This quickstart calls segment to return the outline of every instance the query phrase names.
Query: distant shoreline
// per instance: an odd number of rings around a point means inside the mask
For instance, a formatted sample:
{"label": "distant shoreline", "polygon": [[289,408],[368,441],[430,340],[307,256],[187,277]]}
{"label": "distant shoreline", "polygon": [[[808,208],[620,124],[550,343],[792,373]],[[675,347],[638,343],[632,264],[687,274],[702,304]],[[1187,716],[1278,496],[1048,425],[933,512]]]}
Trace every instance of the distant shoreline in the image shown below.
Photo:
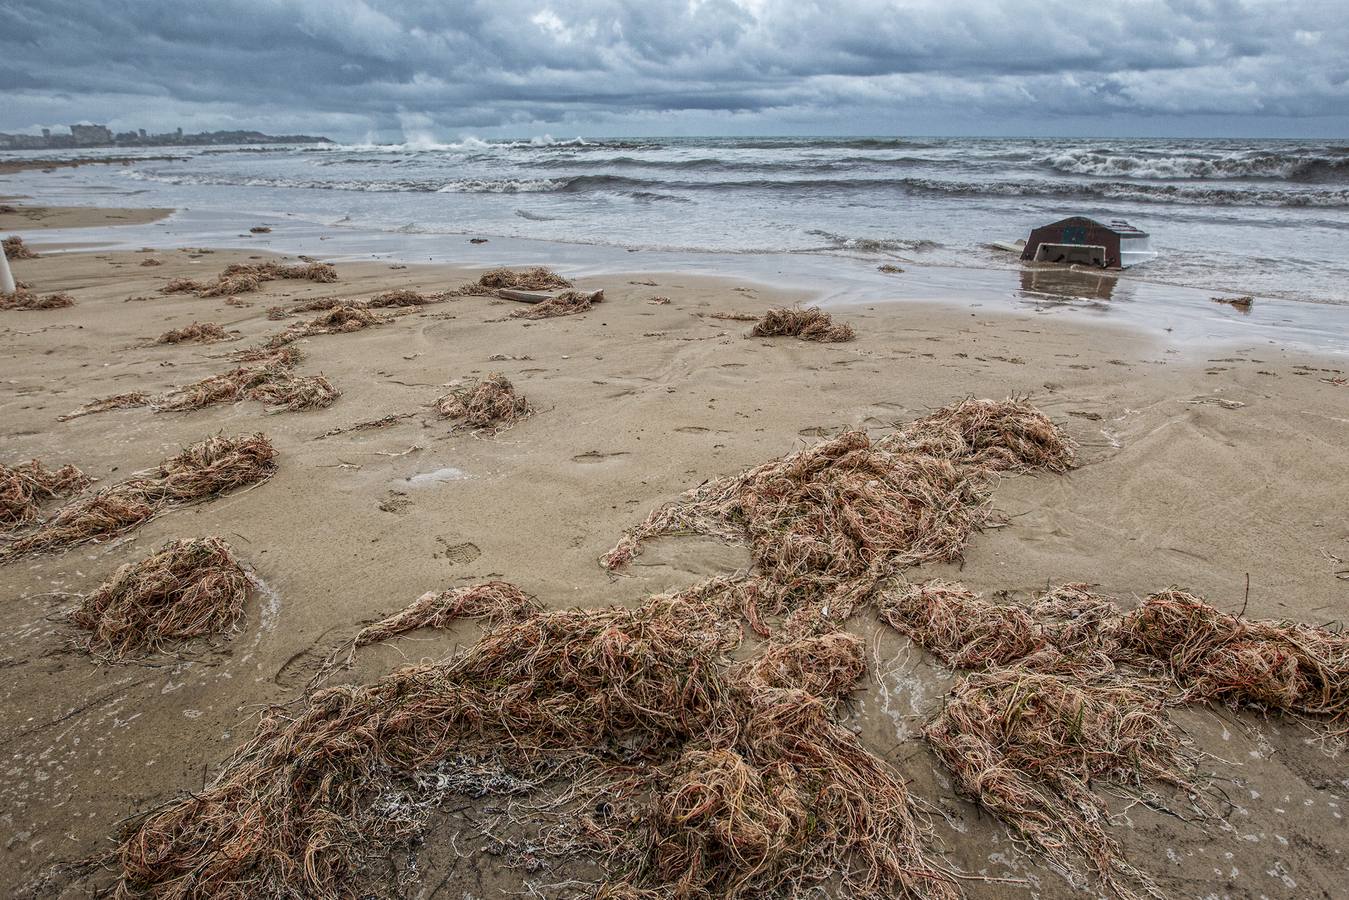
{"label": "distant shoreline", "polygon": [[0,174],[11,174],[27,170],[46,170],[58,168],[76,167],[91,164],[111,165],[115,164],[128,165],[134,163],[154,160],[159,161],[180,161],[187,157],[170,155],[158,156],[127,156],[63,160],[45,159],[22,159],[0,160]]}

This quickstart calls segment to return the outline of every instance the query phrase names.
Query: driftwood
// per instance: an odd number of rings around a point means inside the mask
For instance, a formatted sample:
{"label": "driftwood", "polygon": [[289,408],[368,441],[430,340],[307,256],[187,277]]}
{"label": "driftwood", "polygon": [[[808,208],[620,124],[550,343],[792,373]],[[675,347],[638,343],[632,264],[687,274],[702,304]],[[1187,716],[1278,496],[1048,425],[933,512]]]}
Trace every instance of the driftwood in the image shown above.
{"label": "driftwood", "polygon": [[[499,289],[496,293],[501,298],[531,304],[537,304],[554,298],[558,292],[532,291],[509,289]],[[577,295],[587,298],[591,303],[601,302],[603,298],[603,290],[589,291],[571,291]]]}

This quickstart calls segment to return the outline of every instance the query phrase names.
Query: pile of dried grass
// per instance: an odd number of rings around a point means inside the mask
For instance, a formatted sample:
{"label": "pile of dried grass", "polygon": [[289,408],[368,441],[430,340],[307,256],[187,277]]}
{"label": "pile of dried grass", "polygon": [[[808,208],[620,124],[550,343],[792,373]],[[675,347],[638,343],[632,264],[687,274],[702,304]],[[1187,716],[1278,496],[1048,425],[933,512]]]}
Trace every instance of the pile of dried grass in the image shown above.
{"label": "pile of dried grass", "polygon": [[370,308],[403,307],[412,307],[433,304],[443,302],[446,298],[445,294],[441,292],[426,294],[406,289],[396,289],[377,294],[369,299],[365,305]]}
{"label": "pile of dried grass", "polygon": [[157,466],[63,506],[36,531],[0,549],[0,564],[34,553],[63,550],[85,542],[105,540],[136,527],[170,507],[204,501],[242,487],[266,480],[276,471],[275,451],[265,434],[234,436],[215,435],[191,446]]}
{"label": "pile of dried grass", "polygon": [[1063,430],[1027,401],[1015,397],[1000,401],[969,398],[905,425],[882,440],[882,444],[892,450],[925,454],[983,466],[996,471],[1030,472],[1035,471],[1067,472],[1075,460],[1076,446]]}
{"label": "pile of dried grass", "polygon": [[[367,862],[415,840],[419,823],[379,812],[376,803],[392,786],[461,754],[504,752],[525,761],[570,753],[585,772],[560,803],[569,849],[588,849],[606,858],[610,874],[600,896],[791,896],[828,880],[841,895],[953,898],[951,882],[926,860],[903,781],[832,716],[835,704],[797,687],[776,687],[728,662],[717,616],[696,604],[659,597],[640,608],[538,612],[501,624],[447,663],[403,668],[368,686],[331,688],[310,695],[296,713],[277,708],[265,715],[253,739],[230,759],[213,784],[152,812],[127,828],[114,855],[119,894],[163,895],[189,884],[197,894],[223,897],[320,895],[360,890]],[[857,647],[844,643],[785,647],[767,675],[842,691]]]}
{"label": "pile of dried grass", "polygon": [[349,333],[373,325],[382,324],[384,320],[362,307],[354,305],[338,305],[329,309],[309,322],[304,328],[304,335],[343,333]]}
{"label": "pile of dried grass", "polygon": [[835,325],[831,316],[817,307],[802,308],[798,307],[788,308],[772,308],[766,312],[750,332],[750,336],[794,336],[803,340],[825,342],[843,342],[852,340],[855,336],[855,330],[848,324]]}
{"label": "pile of dried grass", "polygon": [[166,331],[157,338],[157,343],[177,343],[190,342],[209,343],[228,339],[228,334],[222,326],[216,323],[209,323],[201,324],[194,321],[191,325]]}
{"label": "pile of dried grass", "polygon": [[115,659],[157,651],[168,645],[196,638],[230,633],[242,616],[249,585],[248,579],[226,542],[216,537],[170,541],[154,554],[136,563],[122,566],[109,581],[85,597],[71,617],[72,624],[91,632],[83,647],[92,654]]}
{"label": "pile of dried grass", "polygon": [[196,293],[206,288],[206,285],[189,278],[181,277],[172,279],[160,289],[160,293],[166,294],[185,293]]}
{"label": "pile of dried grass", "polygon": [[533,413],[533,408],[524,396],[518,394],[510,381],[501,373],[492,373],[483,378],[471,381],[434,401],[434,408],[441,417],[456,420],[463,425],[475,429],[496,432],[507,429]]}
{"label": "pile of dried grass", "polygon": [[[639,552],[641,542],[660,535],[698,533],[748,544],[759,572],[789,591],[815,588],[834,589],[861,588],[899,566],[958,559],[967,539],[987,518],[988,480],[977,467],[959,467],[946,459],[887,451],[857,430],[738,474],[709,481],[656,510],[601,559],[604,568],[617,569]],[[849,609],[840,607],[834,613],[845,616]]]}
{"label": "pile of dried grass", "polygon": [[26,246],[21,236],[14,235],[3,239],[3,250],[6,258],[12,260],[39,258],[39,254]]}
{"label": "pile of dried grass", "polygon": [[572,290],[566,290],[551,298],[511,313],[511,317],[534,320],[572,315],[588,311],[600,296],[600,292],[580,292]]}
{"label": "pile of dried grass", "polygon": [[257,275],[246,272],[242,272],[235,274],[223,275],[213,284],[201,287],[196,290],[197,295],[203,297],[210,297],[223,296],[227,297],[259,291],[264,280]]}
{"label": "pile of dried grass", "polygon": [[46,501],[78,492],[91,483],[91,479],[73,465],[66,465],[56,470],[47,469],[38,459],[12,466],[0,463],[0,532],[37,521],[40,506]]}
{"label": "pile of dried grass", "polygon": [[[1109,810],[1092,788],[1104,788],[1119,794],[1143,795],[1147,784],[1160,784],[1196,797],[1194,756],[1177,735],[1166,714],[1167,693],[1162,683],[1130,673],[1123,677],[1106,656],[1064,655],[1050,648],[1008,667],[996,667],[963,677],[951,692],[941,713],[924,729],[927,741],[954,777],[956,789],[1002,820],[1016,836],[1070,877],[1080,859],[1109,890],[1124,898],[1135,898],[1130,882],[1159,897],[1146,876],[1124,858],[1120,845],[1108,832]],[[1160,807],[1161,799],[1148,796],[1148,803]]]}
{"label": "pile of dried grass", "polygon": [[260,401],[275,410],[297,411],[330,407],[342,394],[323,375],[299,376],[287,373],[281,376],[268,379],[245,392],[245,399]]}
{"label": "pile of dried grass", "polygon": [[498,268],[484,273],[476,283],[477,287],[492,290],[502,289],[533,290],[549,290],[573,287],[571,282],[546,267],[535,267],[521,271],[516,271],[505,268]]}
{"label": "pile of dried grass", "polygon": [[1125,615],[1118,632],[1122,642],[1162,661],[1184,690],[1184,699],[1221,702],[1322,717],[1331,736],[1342,741],[1349,737],[1349,635],[1298,623],[1252,620],[1226,613],[1183,591],[1172,589],[1149,596],[1141,607]]}
{"label": "pile of dried grass", "polygon": [[40,310],[66,308],[73,306],[76,302],[72,296],[63,292],[45,295],[39,295],[27,289],[21,288],[13,293],[5,294],[0,294],[0,310]]}

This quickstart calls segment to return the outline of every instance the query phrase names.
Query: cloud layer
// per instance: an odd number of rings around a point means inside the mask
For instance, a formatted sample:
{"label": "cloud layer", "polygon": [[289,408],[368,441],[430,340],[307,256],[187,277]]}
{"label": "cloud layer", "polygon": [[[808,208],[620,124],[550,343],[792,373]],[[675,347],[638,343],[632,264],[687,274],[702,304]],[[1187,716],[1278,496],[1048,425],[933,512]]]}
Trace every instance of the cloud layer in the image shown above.
{"label": "cloud layer", "polygon": [[11,0],[0,8],[0,130],[91,119],[120,127],[255,128],[318,131],[345,138],[480,134],[828,133],[1103,133],[1126,131],[1343,134],[1349,121],[1349,23],[1339,0],[1116,0],[1112,3],[903,0],[690,0],[668,3],[637,0],[245,0],[191,3],[163,0]]}

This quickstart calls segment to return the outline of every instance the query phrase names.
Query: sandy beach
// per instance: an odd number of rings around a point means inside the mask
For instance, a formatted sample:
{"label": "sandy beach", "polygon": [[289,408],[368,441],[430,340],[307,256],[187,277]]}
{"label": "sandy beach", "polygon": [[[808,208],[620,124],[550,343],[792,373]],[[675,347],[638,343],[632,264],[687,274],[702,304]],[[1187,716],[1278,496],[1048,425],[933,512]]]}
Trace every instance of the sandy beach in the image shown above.
{"label": "sandy beach", "polygon": [[[500,578],[556,609],[625,605],[751,565],[746,548],[708,537],[674,536],[655,540],[619,575],[597,563],[626,531],[680,492],[856,428],[877,434],[965,398],[1025,397],[1080,445],[1071,473],[1000,476],[992,494],[996,517],[967,543],[962,562],[909,568],[907,579],[945,578],[1009,603],[1063,582],[1085,582],[1127,603],[1178,585],[1228,612],[1321,625],[1343,621],[1349,580],[1349,479],[1342,477],[1349,411],[1345,360],[1259,339],[1228,346],[1169,345],[1165,338],[1074,317],[993,310],[979,303],[878,303],[829,309],[858,334],[846,344],[750,337],[748,316],[812,299],[789,286],[645,270],[578,281],[577,290],[604,290],[604,300],[580,315],[533,321],[510,317],[522,304],[489,296],[450,297],[352,332],[301,337],[298,375],[324,375],[342,395],[329,408],[282,413],[250,400],[176,413],[133,408],[58,421],[91,400],[130,392],[159,393],[235,367],[228,356],[316,313],[267,314],[329,297],[363,300],[387,290],[445,291],[478,278],[482,269],[339,261],[335,283],[276,279],[232,298],[159,293],[173,278],[212,279],[229,265],[280,258],[232,248],[59,252],[43,245],[42,228],[154,221],[164,210],[38,209],[10,199],[0,234],[20,234],[41,257],[12,262],[15,276],[39,293],[70,293],[73,307],[0,311],[0,463],[75,464],[103,488],[210,435],[266,433],[278,452],[274,478],[209,502],[172,509],[117,538],[0,566],[1,687],[0,882],[15,892],[74,896],[111,880],[109,871],[59,868],[108,850],[121,822],[208,784],[268,706],[296,701],[326,656],[359,629],[429,592]],[[1111,834],[1167,897],[1335,897],[1345,880],[1345,761],[1300,720],[1190,705],[1172,713],[1228,801],[1223,821],[1194,822],[1114,798]],[[1079,891],[956,790],[921,735],[956,675],[864,609],[848,625],[865,642],[867,670],[841,720],[903,778],[931,829],[929,847],[970,897],[1072,897]],[[259,581],[232,638],[106,665],[77,649],[66,615],[82,595],[171,539],[220,535]],[[585,862],[534,871],[506,866],[469,811],[443,813],[419,854],[419,880],[383,888],[390,897],[488,897],[586,875]],[[450,426],[430,405],[459,382],[501,372],[534,407],[534,415],[495,435]],[[403,663],[442,659],[476,639],[480,626],[464,622],[365,648],[332,683],[366,684]],[[155,344],[160,333],[196,322],[222,325],[228,341]],[[391,415],[388,427],[340,431]]]}

